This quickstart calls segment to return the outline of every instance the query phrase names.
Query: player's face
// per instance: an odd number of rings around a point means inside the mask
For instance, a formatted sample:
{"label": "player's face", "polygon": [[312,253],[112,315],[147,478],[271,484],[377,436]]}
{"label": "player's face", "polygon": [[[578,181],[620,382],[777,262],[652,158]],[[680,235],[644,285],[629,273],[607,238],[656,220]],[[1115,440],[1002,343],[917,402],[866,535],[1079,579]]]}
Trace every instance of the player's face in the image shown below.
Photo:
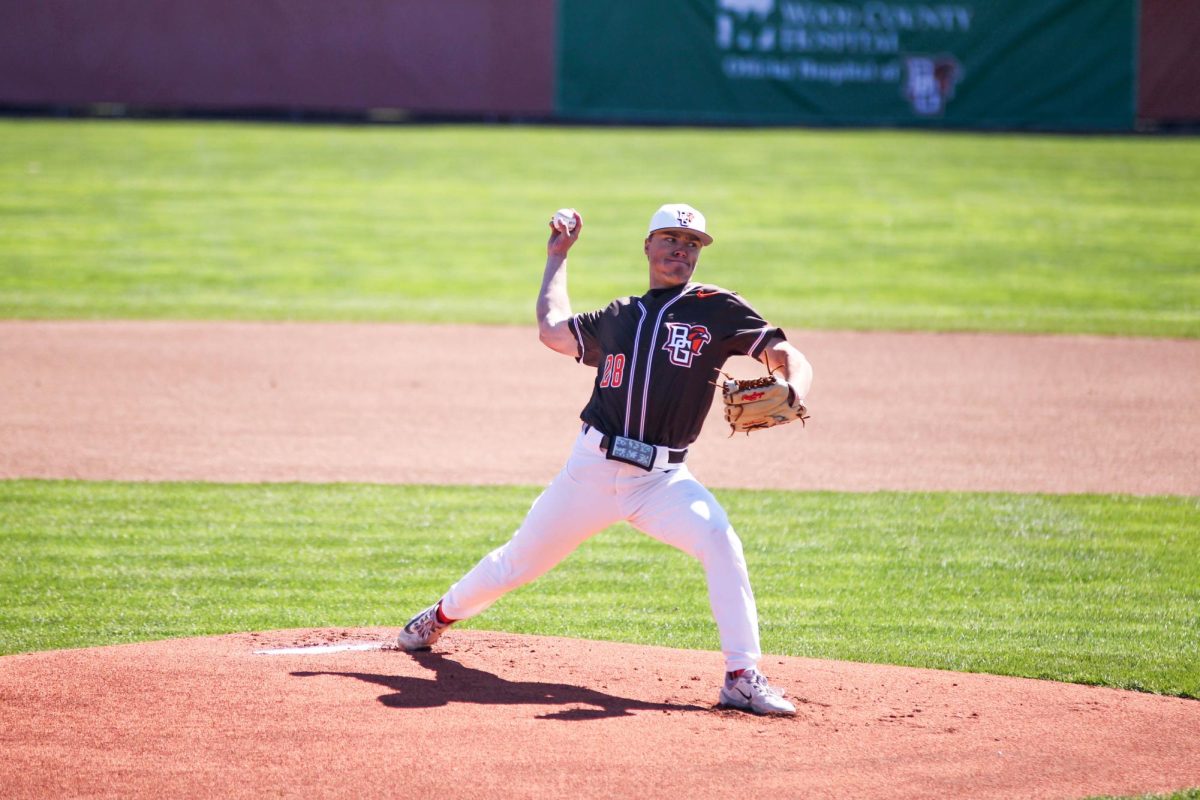
{"label": "player's face", "polygon": [[650,289],[665,288],[681,285],[689,281],[695,269],[704,242],[692,231],[670,229],[656,231],[645,240],[644,250],[649,263]]}

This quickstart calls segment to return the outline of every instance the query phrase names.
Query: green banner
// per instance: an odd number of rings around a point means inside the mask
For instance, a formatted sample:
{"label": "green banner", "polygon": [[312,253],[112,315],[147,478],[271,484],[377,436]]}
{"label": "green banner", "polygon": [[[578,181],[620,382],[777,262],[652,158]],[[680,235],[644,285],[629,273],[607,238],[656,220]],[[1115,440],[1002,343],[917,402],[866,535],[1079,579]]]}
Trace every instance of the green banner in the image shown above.
{"label": "green banner", "polygon": [[1136,0],[965,0],[949,3],[889,2],[809,2],[802,0],[644,0],[622,3],[560,0],[556,111],[565,117],[640,121],[884,125],[1082,130],[1128,130],[1134,126]]}

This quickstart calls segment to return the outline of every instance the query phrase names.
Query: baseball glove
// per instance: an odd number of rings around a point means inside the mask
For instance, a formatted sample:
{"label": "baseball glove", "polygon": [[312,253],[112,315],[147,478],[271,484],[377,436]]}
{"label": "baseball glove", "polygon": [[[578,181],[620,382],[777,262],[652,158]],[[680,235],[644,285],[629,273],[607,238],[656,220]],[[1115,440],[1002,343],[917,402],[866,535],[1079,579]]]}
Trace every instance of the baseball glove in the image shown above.
{"label": "baseball glove", "polygon": [[809,417],[806,406],[795,394],[794,390],[782,378],[775,375],[749,380],[738,380],[726,375],[722,387],[726,419],[731,427],[731,434],[768,428],[798,420],[803,424]]}

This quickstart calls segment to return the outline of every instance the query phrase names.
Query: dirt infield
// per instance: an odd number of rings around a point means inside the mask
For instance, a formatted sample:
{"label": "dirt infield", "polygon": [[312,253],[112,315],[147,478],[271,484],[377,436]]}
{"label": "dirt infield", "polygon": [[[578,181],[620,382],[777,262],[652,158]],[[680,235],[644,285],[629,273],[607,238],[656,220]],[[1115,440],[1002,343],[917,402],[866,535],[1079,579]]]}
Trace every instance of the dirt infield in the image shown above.
{"label": "dirt infield", "polygon": [[[714,653],[453,630],[431,655],[369,649],[266,654],[259,651],[332,643],[380,643],[390,630],[321,630],[262,633],[0,657],[0,797],[69,796],[541,798],[661,797],[1064,798],[1163,791],[1200,785],[1200,702],[1048,682],[771,656],[763,664],[774,682],[789,688],[800,712],[796,719],[763,719],[713,708],[722,658]],[[587,371],[541,347],[529,329],[333,325],[0,322],[0,477],[140,480],[452,482],[544,484],[564,459],[591,381]],[[1200,342],[1127,339],[801,332],[793,337],[816,365],[812,423],[729,440],[715,411],[688,462],[713,487],[862,490],[978,490],[1200,495]]]}
{"label": "dirt infield", "polygon": [[4,796],[14,798],[117,796],[524,798],[682,797],[697,800],[737,797],[976,798],[1059,798],[1160,791],[1200,784],[1200,702],[1028,680],[773,656],[765,664],[778,682],[791,688],[800,713],[793,719],[767,719],[714,708],[720,654],[561,639],[452,630],[434,652],[411,655],[394,651],[259,654],[263,650],[330,641],[377,642],[386,632],[325,630],[250,634],[0,658],[4,755]]}
{"label": "dirt infield", "polygon": [[[563,463],[592,381],[589,371],[539,345],[532,328],[237,324],[0,322],[0,477],[75,477],[83,479],[545,484]],[[763,435],[731,438],[715,408],[688,461],[694,472],[710,486],[865,491],[885,489],[1200,495],[1200,342],[1112,338],[800,332],[792,336],[816,366],[808,430],[793,426]],[[730,369],[743,375],[760,368],[748,359],[734,359]]]}

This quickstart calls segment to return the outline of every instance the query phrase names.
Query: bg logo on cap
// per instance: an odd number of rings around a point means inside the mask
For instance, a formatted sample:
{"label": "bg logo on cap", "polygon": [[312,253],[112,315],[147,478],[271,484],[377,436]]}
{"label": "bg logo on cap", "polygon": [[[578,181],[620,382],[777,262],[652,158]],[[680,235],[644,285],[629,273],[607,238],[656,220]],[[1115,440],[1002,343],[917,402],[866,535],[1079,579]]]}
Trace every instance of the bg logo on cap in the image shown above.
{"label": "bg logo on cap", "polygon": [[651,218],[647,233],[647,237],[658,230],[671,229],[686,229],[697,235],[705,246],[712,244],[713,238],[707,233],[705,216],[698,210],[687,204],[678,203],[676,204],[665,204],[658,209]]}

